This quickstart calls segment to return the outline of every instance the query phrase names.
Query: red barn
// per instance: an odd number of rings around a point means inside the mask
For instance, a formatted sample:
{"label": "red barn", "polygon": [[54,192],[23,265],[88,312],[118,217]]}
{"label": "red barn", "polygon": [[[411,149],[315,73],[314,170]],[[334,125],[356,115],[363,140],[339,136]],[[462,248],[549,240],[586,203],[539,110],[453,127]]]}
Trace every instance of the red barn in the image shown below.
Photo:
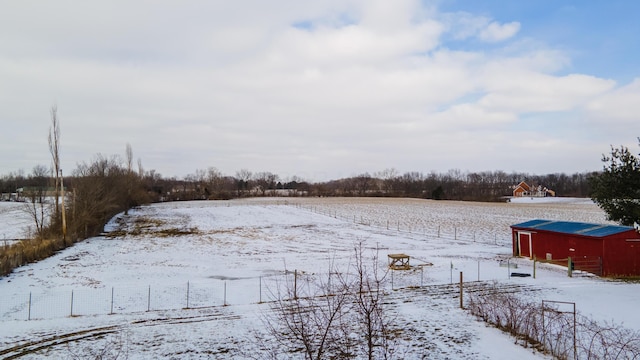
{"label": "red barn", "polygon": [[513,255],[532,258],[551,260],[572,258],[578,264],[579,259],[598,259],[601,276],[620,277],[640,276],[640,234],[632,227],[604,224],[596,224],[576,222],[544,220],[538,219],[511,225],[512,235]]}

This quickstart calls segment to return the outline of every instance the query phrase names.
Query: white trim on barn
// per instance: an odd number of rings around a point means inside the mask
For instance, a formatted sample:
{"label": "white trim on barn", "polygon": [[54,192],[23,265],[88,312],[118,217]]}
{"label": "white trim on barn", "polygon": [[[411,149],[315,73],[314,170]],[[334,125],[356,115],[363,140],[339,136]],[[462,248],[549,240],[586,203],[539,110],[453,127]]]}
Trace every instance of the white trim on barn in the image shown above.
{"label": "white trim on barn", "polygon": [[[533,245],[532,240],[532,236],[533,232],[527,231],[517,231],[518,251],[518,256],[525,256],[531,258],[532,258],[533,251],[532,247]],[[523,254],[522,249],[522,240],[521,235],[527,235],[528,237],[528,254]]]}

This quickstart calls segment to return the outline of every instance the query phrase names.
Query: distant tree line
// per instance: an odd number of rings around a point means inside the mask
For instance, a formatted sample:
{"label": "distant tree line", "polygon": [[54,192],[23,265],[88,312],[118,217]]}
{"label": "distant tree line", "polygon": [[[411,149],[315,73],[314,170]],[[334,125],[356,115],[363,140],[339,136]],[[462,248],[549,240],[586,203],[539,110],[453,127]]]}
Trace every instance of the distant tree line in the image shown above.
{"label": "distant tree line", "polygon": [[[555,191],[557,196],[574,197],[589,197],[591,189],[589,179],[597,172],[589,172],[569,174],[557,173],[542,175],[515,172],[509,173],[501,171],[467,172],[452,170],[445,173],[432,173],[411,172],[397,174],[391,169],[372,175],[366,173],[351,177],[323,182],[310,182],[297,178],[290,180],[281,180],[278,175],[268,172],[253,173],[247,170],[238,171],[234,176],[224,175],[213,167],[190,174],[181,179],[173,177],[165,178],[153,170],[140,172],[127,167],[119,156],[108,157],[98,153],[90,163],[83,162],[69,175],[64,177],[64,187],[82,197],[86,191],[99,192],[112,191],[102,202],[113,202],[121,210],[128,205],[154,202],[192,200],[220,200],[245,197],[265,196],[360,197],[407,197],[442,200],[485,201],[504,201],[505,197],[512,195],[513,186],[522,181],[535,186],[540,185]],[[51,187],[50,170],[39,164],[28,175],[21,171],[0,176],[0,192],[7,194],[26,189]],[[86,190],[79,188],[88,182]]]}

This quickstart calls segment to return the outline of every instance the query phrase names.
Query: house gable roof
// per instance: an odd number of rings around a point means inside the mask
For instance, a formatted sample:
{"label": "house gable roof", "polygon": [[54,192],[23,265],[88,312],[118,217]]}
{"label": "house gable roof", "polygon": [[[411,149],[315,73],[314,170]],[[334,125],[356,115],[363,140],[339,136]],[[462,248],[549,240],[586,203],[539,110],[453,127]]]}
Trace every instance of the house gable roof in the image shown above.
{"label": "house gable roof", "polygon": [[511,228],[531,230],[541,230],[560,233],[593,237],[603,237],[634,230],[633,227],[605,224],[598,224],[578,222],[561,221],[536,219],[521,223],[512,225]]}

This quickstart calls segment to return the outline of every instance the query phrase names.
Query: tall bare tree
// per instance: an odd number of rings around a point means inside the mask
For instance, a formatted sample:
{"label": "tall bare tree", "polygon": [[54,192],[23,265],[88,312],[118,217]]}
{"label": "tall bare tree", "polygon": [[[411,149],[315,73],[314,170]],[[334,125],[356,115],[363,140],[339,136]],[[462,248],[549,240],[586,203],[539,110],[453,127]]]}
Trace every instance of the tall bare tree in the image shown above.
{"label": "tall bare tree", "polygon": [[127,165],[125,177],[127,195],[126,196],[126,203],[124,206],[124,214],[128,216],[128,210],[132,203],[133,183],[133,178],[134,174],[133,169],[133,154],[131,145],[127,142],[125,151],[126,157],[126,167]]}
{"label": "tall bare tree", "polygon": [[60,213],[59,201],[60,193],[60,126],[57,114],[57,105],[53,105],[50,110],[51,116],[51,126],[49,130],[48,139],[49,148],[52,158],[52,166],[55,191],[54,190],[55,202],[55,220],[59,219]]}

